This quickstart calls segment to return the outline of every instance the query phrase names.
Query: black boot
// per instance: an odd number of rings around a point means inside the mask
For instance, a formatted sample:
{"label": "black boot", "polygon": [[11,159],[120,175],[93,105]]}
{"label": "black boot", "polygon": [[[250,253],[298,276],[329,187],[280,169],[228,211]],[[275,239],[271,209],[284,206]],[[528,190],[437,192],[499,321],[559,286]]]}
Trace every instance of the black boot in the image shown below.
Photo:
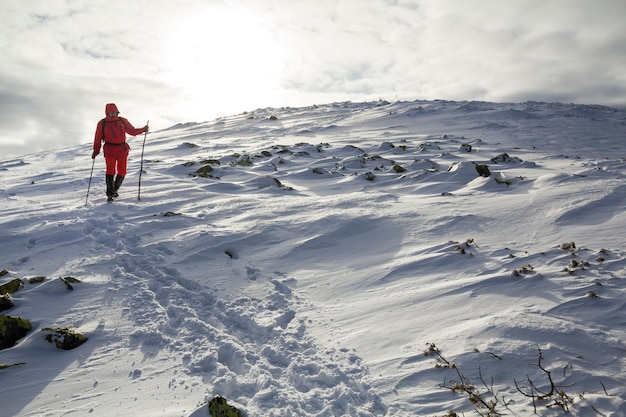
{"label": "black boot", "polygon": [[115,179],[114,183],[113,192],[113,197],[117,198],[118,197],[119,197],[118,193],[118,189],[119,189],[125,177],[118,174]]}
{"label": "black boot", "polygon": [[108,199],[108,201],[113,201],[114,187],[114,176],[112,175],[106,175],[106,184],[107,188],[106,192]]}

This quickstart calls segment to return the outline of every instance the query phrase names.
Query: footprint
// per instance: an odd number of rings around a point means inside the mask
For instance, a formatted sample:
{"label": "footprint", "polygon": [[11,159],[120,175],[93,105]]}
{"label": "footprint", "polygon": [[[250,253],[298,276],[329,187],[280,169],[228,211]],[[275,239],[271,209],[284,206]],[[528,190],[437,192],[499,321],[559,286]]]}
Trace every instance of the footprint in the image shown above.
{"label": "footprint", "polygon": [[280,326],[281,328],[286,329],[289,324],[294,318],[296,314],[294,310],[288,310],[280,316],[278,317],[276,321],[276,325]]}
{"label": "footprint", "polygon": [[284,283],[274,279],[275,280],[271,280],[271,282],[274,286],[277,291],[287,298],[290,298],[292,294],[292,290]]}
{"label": "footprint", "polygon": [[246,267],[247,276],[249,280],[255,281],[258,277],[261,271],[258,268]]}
{"label": "footprint", "polygon": [[28,240],[26,247],[29,249],[33,248],[36,245],[37,239],[33,237]]}

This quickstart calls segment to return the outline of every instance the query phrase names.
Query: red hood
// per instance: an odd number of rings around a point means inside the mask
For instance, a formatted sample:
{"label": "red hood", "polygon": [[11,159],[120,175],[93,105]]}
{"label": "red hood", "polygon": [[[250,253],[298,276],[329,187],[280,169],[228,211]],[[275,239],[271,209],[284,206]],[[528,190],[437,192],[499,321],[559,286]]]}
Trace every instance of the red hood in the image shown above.
{"label": "red hood", "polygon": [[119,113],[119,111],[115,103],[107,103],[105,107],[105,115],[107,115],[112,112]]}

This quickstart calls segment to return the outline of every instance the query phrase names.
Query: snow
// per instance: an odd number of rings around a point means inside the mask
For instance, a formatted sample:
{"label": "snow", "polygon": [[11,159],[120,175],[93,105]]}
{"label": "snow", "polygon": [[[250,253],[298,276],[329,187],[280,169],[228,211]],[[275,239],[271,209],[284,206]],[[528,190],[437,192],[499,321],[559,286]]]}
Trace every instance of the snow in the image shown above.
{"label": "snow", "polygon": [[[557,396],[535,401],[519,392],[531,393],[530,382],[549,392],[548,370],[557,387],[572,399],[565,405],[574,416],[626,416],[626,255],[623,232],[626,222],[625,111],[605,107],[533,102],[515,104],[474,102],[415,101],[411,102],[338,103],[300,108],[260,109],[207,122],[183,123],[146,136],[140,202],[137,198],[142,136],[130,140],[129,172],[116,202],[106,203],[103,159],[97,158],[87,203],[86,195],[92,163],[90,145],[0,161],[1,236],[0,267],[9,271],[0,282],[45,275],[44,283],[27,284],[12,296],[15,308],[1,313],[31,319],[34,329],[13,347],[0,351],[0,364],[26,363],[0,370],[2,416],[208,416],[204,403],[218,394],[250,416],[443,416],[453,410],[464,415],[478,415],[467,394],[446,388],[461,375],[491,401],[495,393],[502,416],[563,415]],[[72,327],[90,339],[75,350],[61,351],[43,339],[42,327]],[[70,292],[58,278],[67,276],[82,280]],[[430,344],[457,368],[440,366]],[[476,165],[486,165],[492,176],[479,176]],[[568,241],[576,245],[571,251],[559,247]]]}

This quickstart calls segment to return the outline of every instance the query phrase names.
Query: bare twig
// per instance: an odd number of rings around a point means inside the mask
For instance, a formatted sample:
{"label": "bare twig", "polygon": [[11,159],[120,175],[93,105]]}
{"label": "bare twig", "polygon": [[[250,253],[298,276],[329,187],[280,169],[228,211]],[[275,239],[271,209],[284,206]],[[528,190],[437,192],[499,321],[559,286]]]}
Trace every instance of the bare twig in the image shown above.
{"label": "bare twig", "polygon": [[573,384],[565,386],[559,386],[554,383],[551,372],[544,367],[542,363],[543,357],[543,352],[538,346],[538,362],[537,366],[546,374],[550,387],[550,392],[545,392],[539,389],[527,375],[527,380],[530,387],[530,393],[523,391],[519,386],[516,380],[514,380],[517,390],[523,395],[532,399],[536,414],[536,405],[535,400],[544,400],[554,398],[554,402],[546,407],[558,406],[561,407],[563,411],[568,412],[569,410],[569,405],[573,404],[573,399],[560,388],[567,387],[571,387]]}
{"label": "bare twig", "polygon": [[[467,394],[469,401],[475,406],[475,410],[481,417],[497,417],[502,415],[496,408],[500,402],[493,388],[493,378],[490,387],[486,382],[479,367],[479,377],[485,388],[485,391],[482,391],[472,384],[470,380],[462,374],[458,367],[443,356],[440,350],[434,344],[428,343],[428,350],[424,353],[427,355],[433,352],[437,357],[437,367],[442,367],[442,364],[451,369],[454,369],[458,377],[458,381],[450,380],[448,383],[445,378],[442,387],[450,390],[453,392],[461,392]],[[492,397],[490,399],[484,396]]]}
{"label": "bare twig", "polygon": [[490,352],[484,352],[487,354],[491,355],[491,356],[500,360],[502,360],[502,357],[501,357],[494,353]]}
{"label": "bare twig", "polygon": [[606,387],[605,386],[602,382],[603,381],[599,381],[603,389],[605,394],[610,397],[611,396],[607,391]]}

